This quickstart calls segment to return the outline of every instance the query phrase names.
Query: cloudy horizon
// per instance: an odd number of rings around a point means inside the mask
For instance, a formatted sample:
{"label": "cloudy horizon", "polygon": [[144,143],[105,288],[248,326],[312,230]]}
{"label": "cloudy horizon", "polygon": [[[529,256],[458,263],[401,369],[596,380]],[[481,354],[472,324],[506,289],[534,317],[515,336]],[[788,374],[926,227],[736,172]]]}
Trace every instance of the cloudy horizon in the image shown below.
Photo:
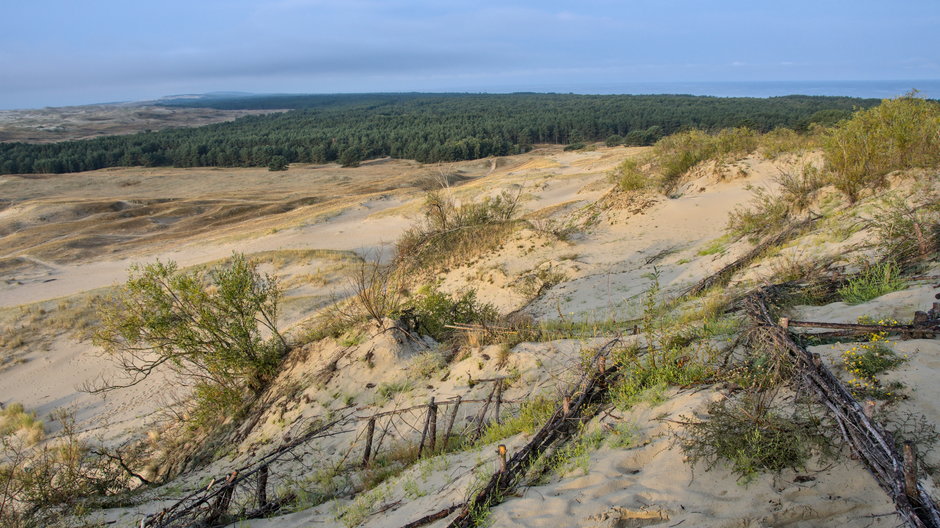
{"label": "cloudy horizon", "polygon": [[693,0],[583,1],[575,7],[569,2],[378,0],[222,0],[143,2],[38,0],[0,7],[7,26],[0,36],[0,108],[7,109],[153,99],[172,94],[224,91],[299,93],[418,91],[548,91],[554,87],[633,83],[898,80],[940,80],[940,2],[921,0],[897,4],[868,1],[798,1],[781,4],[729,1],[707,6]]}

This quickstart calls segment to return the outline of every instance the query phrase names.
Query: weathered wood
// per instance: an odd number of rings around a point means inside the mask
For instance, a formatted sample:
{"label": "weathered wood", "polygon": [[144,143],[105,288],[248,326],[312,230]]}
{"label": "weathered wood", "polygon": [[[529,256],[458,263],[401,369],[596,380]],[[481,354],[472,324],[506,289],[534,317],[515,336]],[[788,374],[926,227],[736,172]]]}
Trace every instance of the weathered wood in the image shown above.
{"label": "weathered wood", "polygon": [[363,467],[367,466],[371,459],[372,453],[373,439],[375,428],[375,418],[374,416],[369,419],[365,433],[366,439],[365,448],[363,453],[362,464]]}
{"label": "weathered wood", "polygon": [[703,279],[687,291],[686,295],[696,295],[712,287],[726,283],[736,271],[747,265],[769,248],[788,240],[796,233],[810,226],[820,217],[814,216],[787,227],[778,233],[767,237],[746,254],[720,269],[719,271]]}
{"label": "weathered wood", "polygon": [[428,444],[429,452],[433,454],[436,449],[437,427],[437,406],[434,401],[432,396],[428,411],[429,417],[429,442]]}
{"label": "weathered wood", "polygon": [[903,465],[904,481],[905,485],[904,490],[908,498],[916,505],[919,501],[919,496],[917,488],[918,483],[917,472],[917,458],[914,446],[911,441],[905,441],[903,445]]}
{"label": "weathered wood", "polygon": [[425,444],[429,430],[431,417],[431,409],[434,403],[434,398],[432,397],[430,402],[427,406],[428,410],[425,419],[417,455],[419,459],[422,455]]}
{"label": "weathered wood", "polygon": [[[911,333],[929,331],[933,330],[929,327],[925,328],[912,325],[869,325],[844,323],[800,321],[788,320],[788,327],[825,328],[850,330],[862,333],[874,333],[878,332],[901,333]],[[803,335],[815,335],[813,334],[800,334]]]}
{"label": "weathered wood", "polygon": [[442,442],[443,442],[443,449],[446,450],[449,445],[449,441],[452,431],[453,427],[455,423],[461,401],[460,395],[458,396],[451,410],[445,430]]}
{"label": "weathered wood", "polygon": [[486,413],[495,394],[497,388],[495,384],[488,396],[486,401],[479,411],[475,421],[476,425],[475,429],[473,432],[473,439],[479,438],[482,434],[485,422]]}
{"label": "weathered wood", "polygon": [[802,386],[813,393],[833,414],[845,439],[889,496],[894,500],[897,512],[912,527],[940,528],[940,512],[933,500],[924,488],[915,483],[916,500],[911,500],[905,492],[905,480],[902,468],[903,462],[895,447],[893,437],[867,415],[862,405],[855,399],[844,385],[816,355],[812,354],[792,340],[788,331],[775,324],[768,307],[777,291],[776,287],[765,287],[754,292],[743,300],[745,311],[754,324],[755,332],[791,357],[796,364],[802,380]]}
{"label": "weathered wood", "polygon": [[495,398],[494,417],[496,423],[499,424],[501,423],[501,419],[500,415],[501,411],[502,397],[504,381],[500,379],[497,383],[497,389]]}
{"label": "weathered wood", "polygon": [[264,507],[267,503],[267,484],[269,472],[268,465],[263,465],[257,474],[256,495],[256,504],[259,509]]}
{"label": "weathered wood", "polygon": [[[452,528],[465,528],[473,525],[472,512],[489,507],[500,497],[505,497],[516,484],[518,479],[542,453],[558,442],[570,437],[578,428],[580,424],[589,419],[599,411],[599,406],[591,405],[605,394],[611,378],[619,371],[614,367],[604,372],[599,372],[592,368],[583,373],[581,381],[575,385],[575,393],[568,395],[573,397],[569,416],[564,415],[561,404],[557,407],[546,423],[529,441],[507,461],[505,471],[498,471],[493,474],[487,484],[470,500],[462,507],[461,511],[447,527]],[[607,354],[614,345],[620,342],[619,338],[611,341],[599,350],[592,360],[592,365],[598,356]]]}
{"label": "weathered wood", "polygon": [[438,520],[443,519],[450,515],[454,512],[464,507],[465,503],[454,505],[434,513],[425,516],[419,519],[402,526],[401,528],[418,528]]}
{"label": "weathered wood", "polygon": [[205,521],[207,525],[212,525],[222,517],[227,511],[231,501],[237,482],[234,482],[238,475],[238,471],[232,471],[229,475],[211,507]]}

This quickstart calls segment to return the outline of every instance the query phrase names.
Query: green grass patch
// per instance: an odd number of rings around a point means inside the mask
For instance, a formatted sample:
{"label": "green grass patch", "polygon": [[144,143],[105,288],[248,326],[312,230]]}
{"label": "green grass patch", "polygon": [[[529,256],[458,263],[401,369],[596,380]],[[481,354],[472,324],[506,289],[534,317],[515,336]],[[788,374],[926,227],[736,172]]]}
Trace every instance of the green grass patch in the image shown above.
{"label": "green grass patch", "polygon": [[884,264],[871,266],[850,280],[843,286],[838,289],[838,293],[844,303],[852,305],[863,303],[891,292],[906,288],[906,283],[901,276],[899,267],[893,263],[889,262]]}

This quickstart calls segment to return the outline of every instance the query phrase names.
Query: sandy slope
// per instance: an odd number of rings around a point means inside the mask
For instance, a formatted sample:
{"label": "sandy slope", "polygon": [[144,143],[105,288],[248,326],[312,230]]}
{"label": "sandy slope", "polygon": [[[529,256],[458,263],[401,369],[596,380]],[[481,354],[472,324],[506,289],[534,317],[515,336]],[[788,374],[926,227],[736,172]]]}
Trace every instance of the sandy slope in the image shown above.
{"label": "sandy slope", "polygon": [[[785,160],[745,159],[729,170],[700,169],[688,177],[672,199],[654,194],[607,196],[606,173],[635,149],[601,149],[591,152],[566,152],[553,148],[503,160],[431,167],[385,159],[348,173],[332,167],[304,167],[291,178],[266,182],[267,173],[198,171],[188,175],[197,189],[175,199],[174,208],[211,198],[213,206],[188,213],[198,232],[171,231],[165,236],[152,226],[130,226],[127,240],[113,244],[114,256],[79,253],[61,262],[45,257],[50,250],[39,221],[18,231],[38,230],[2,249],[15,272],[0,290],[2,307],[38,301],[122,281],[128,263],[160,257],[191,265],[226,257],[234,250],[250,253],[288,249],[350,250],[363,255],[388,245],[417,218],[422,198],[417,183],[449,173],[465,182],[448,190],[459,202],[508,190],[522,192],[524,208],[534,227],[521,230],[498,251],[440,275],[443,289],[454,292],[475,288],[480,298],[506,311],[521,309],[538,319],[624,319],[635,317],[654,270],[667,291],[676,293],[747,251],[749,242],[718,242],[716,251],[702,251],[723,234],[729,212],[750,199],[749,185],[767,185]],[[745,487],[722,464],[708,472],[688,467],[674,441],[675,422],[702,412],[708,402],[723,396],[714,388],[672,393],[664,404],[643,404],[620,416],[605,415],[587,427],[602,428],[604,422],[633,424],[636,434],[628,446],[606,444],[588,455],[586,474],[574,467],[526,489],[491,511],[493,526],[580,526],[591,527],[678,526],[750,527],[771,526],[895,526],[891,503],[861,466],[852,460],[829,465],[814,459],[806,469],[759,477]],[[469,380],[511,374],[518,377],[505,396],[511,400],[543,393],[555,396],[571,381],[582,354],[604,341],[587,338],[520,344],[508,352],[495,347],[475,348],[424,379],[414,375],[425,353],[439,353],[431,342],[409,342],[393,332],[375,330],[367,334],[314,343],[294,351],[252,427],[236,442],[219,448],[225,455],[204,469],[147,492],[139,505],[96,512],[93,517],[127,527],[167,505],[167,500],[247,462],[299,434],[315,417],[351,415],[345,431],[308,447],[296,459],[272,470],[272,490],[311,487],[319,470],[362,450],[362,420],[374,412],[423,404],[431,398],[485,399],[488,387]],[[86,429],[115,441],[145,425],[147,417],[160,407],[158,381],[99,400],[75,392],[74,385],[108,370],[87,344],[63,336],[25,354],[28,361],[0,370],[0,399],[20,401],[45,413],[60,404],[72,405]],[[235,524],[240,527],[398,526],[465,499],[475,480],[493,470],[492,446],[428,459],[360,497],[342,497],[293,513]],[[905,406],[937,423],[937,395],[929,380],[939,366],[935,341],[914,340],[894,345],[913,359],[893,374],[912,388]],[[139,203],[154,199],[188,174],[146,174],[132,171],[89,175],[92,187],[111,192],[101,201]],[[855,307],[840,305],[798,308],[800,316],[852,322],[858,315],[889,314],[906,317],[935,293],[931,286],[921,286]],[[3,182],[20,192],[22,202],[0,211],[6,229],[25,218],[20,207],[46,208],[65,182],[50,182],[47,194],[35,193],[25,181]],[[342,284],[340,262],[316,288],[298,282],[290,295],[315,300],[294,305],[290,318],[298,321],[315,310],[317,297]],[[830,239],[811,232],[799,244],[835,255],[858,251],[858,237]],[[422,426],[418,415],[406,419],[388,441],[414,441]],[[740,280],[759,282],[772,265],[773,257],[754,264]],[[536,300],[526,285],[527,276],[556,277]],[[227,221],[211,215],[246,200],[254,205]],[[106,175],[141,181],[125,190],[109,188]],[[481,406],[467,404],[457,420],[466,426]],[[293,278],[312,271],[294,264],[292,269],[272,270]],[[513,450],[528,440],[522,433],[504,441]],[[69,188],[82,201],[90,191],[74,181]],[[392,384],[407,385],[388,399],[380,394]],[[570,226],[562,237],[551,233],[551,226]],[[66,239],[68,219],[53,227]],[[270,208],[284,201],[296,203],[292,208]],[[309,205],[295,200],[316,195]],[[230,176],[241,188],[226,186]],[[172,216],[162,208],[155,217]]]}

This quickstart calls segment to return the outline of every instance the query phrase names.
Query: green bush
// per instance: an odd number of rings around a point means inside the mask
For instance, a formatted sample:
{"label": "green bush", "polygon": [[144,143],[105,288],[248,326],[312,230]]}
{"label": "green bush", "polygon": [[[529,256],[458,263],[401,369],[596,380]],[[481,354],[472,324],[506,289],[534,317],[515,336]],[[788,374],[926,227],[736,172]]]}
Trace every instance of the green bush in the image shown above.
{"label": "green bush", "polygon": [[843,286],[839,288],[838,292],[843,301],[848,304],[860,304],[885,294],[905,288],[906,284],[897,265],[891,262],[869,267],[851,279]]}
{"label": "green bush", "polygon": [[940,163],[940,103],[919,98],[913,93],[891,100],[885,100],[877,107],[857,112],[850,120],[842,122],[830,131],[824,141],[824,152],[828,166],[833,174],[832,183],[852,201],[857,200],[864,189],[882,187],[885,183],[885,176],[892,171],[917,167],[932,167]]}
{"label": "green bush", "polygon": [[[178,374],[181,380],[194,386],[197,407],[230,411],[240,401],[245,390],[257,396],[274,376],[286,344],[276,327],[280,290],[275,279],[259,272],[256,265],[240,254],[235,254],[227,263],[208,269],[181,270],[172,262],[132,267],[130,277],[115,295],[100,305],[101,325],[93,337],[95,343],[113,357],[128,377],[94,389],[100,392],[137,384],[158,368],[167,368]],[[268,339],[261,334],[261,327],[274,336]]]}
{"label": "green bush", "polygon": [[615,134],[607,137],[605,141],[605,145],[609,147],[613,147],[615,146],[622,145],[624,141],[623,137]]}
{"label": "green bush", "polygon": [[458,297],[453,297],[430,286],[423,286],[403,306],[401,312],[392,315],[398,317],[404,316],[413,319],[415,330],[424,335],[428,335],[440,342],[450,339],[454,336],[454,329],[447,328],[447,325],[460,324],[470,324],[493,325],[499,318],[499,313],[492,305],[479,302],[476,298],[476,290],[470,289]]}
{"label": "green bush", "polygon": [[727,398],[711,404],[708,409],[708,416],[705,420],[688,424],[681,446],[693,465],[703,460],[711,470],[720,460],[731,464],[731,471],[738,475],[741,483],[747,483],[759,473],[765,471],[779,472],[785,468],[802,468],[814,450],[826,447],[825,439],[816,433],[814,424],[808,420],[785,417],[770,409],[767,401],[759,395],[747,393],[742,398]]}
{"label": "green bush", "polygon": [[940,248],[940,197],[931,189],[916,189],[913,196],[905,197],[892,195],[885,198],[878,206],[877,212],[871,220],[878,239],[878,245],[883,255],[889,255],[896,260],[903,263],[918,260],[929,260]]}

